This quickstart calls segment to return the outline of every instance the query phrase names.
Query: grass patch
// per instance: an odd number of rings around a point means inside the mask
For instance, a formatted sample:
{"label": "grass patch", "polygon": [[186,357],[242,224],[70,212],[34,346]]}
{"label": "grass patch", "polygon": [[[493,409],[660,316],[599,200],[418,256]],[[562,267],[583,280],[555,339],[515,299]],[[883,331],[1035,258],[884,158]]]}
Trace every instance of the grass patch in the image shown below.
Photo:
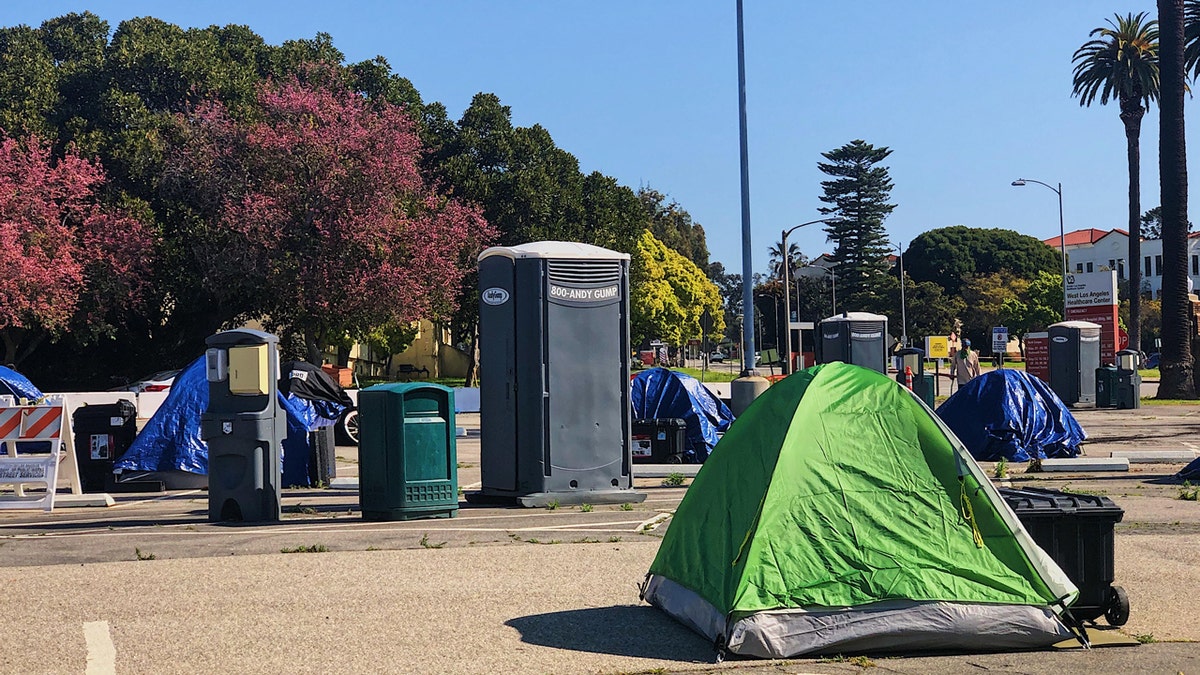
{"label": "grass patch", "polygon": [[1179,500],[1188,501],[1200,501],[1200,489],[1192,485],[1190,481],[1184,481],[1183,485],[1179,492],[1178,497]]}
{"label": "grass patch", "polygon": [[622,503],[620,506],[620,510],[625,511],[632,511],[634,508],[632,504],[630,503]]}
{"label": "grass patch", "polygon": [[559,505],[560,505],[557,499],[551,499],[546,505],[546,509],[552,511],[558,509]]}
{"label": "grass patch", "polygon": [[739,377],[739,372],[731,372],[724,370],[707,370],[702,373],[701,369],[693,368],[685,368],[677,367],[670,370],[687,374],[697,379],[708,382],[730,382]]}
{"label": "grass patch", "polygon": [[585,503],[580,505],[579,510],[582,512],[592,512],[594,507],[590,504]]}
{"label": "grass patch", "polygon": [[1200,406],[1200,400],[1186,399],[1162,399],[1147,397],[1142,397],[1141,402],[1143,406],[1170,405]]}
{"label": "grass patch", "polygon": [[445,541],[436,544],[431,542],[428,537],[427,533],[422,536],[418,543],[424,548],[429,549],[441,549],[448,543]]}
{"label": "grass patch", "polygon": [[996,462],[994,470],[994,477],[998,479],[1004,479],[1008,478],[1008,462],[1003,458]]}
{"label": "grass patch", "polygon": [[285,548],[280,550],[281,553],[316,553],[329,552],[329,548],[322,544],[317,545],[299,546],[292,548]]}
{"label": "grass patch", "polygon": [[821,658],[817,663],[846,663],[854,665],[860,668],[867,668],[876,667],[875,663],[865,656],[859,656],[847,657],[841,654],[834,656]]}
{"label": "grass patch", "polygon": [[1158,642],[1158,641],[1153,634],[1145,633],[1147,634],[1139,634],[1132,636],[1140,643],[1145,644],[1154,643]]}
{"label": "grass patch", "polygon": [[681,473],[677,472],[673,472],[663,479],[662,484],[664,486],[682,486],[686,477]]}
{"label": "grass patch", "polygon": [[135,548],[135,553],[136,559],[140,561],[149,560],[156,560],[156,555],[152,553],[143,553],[139,548]]}
{"label": "grass patch", "polygon": [[597,543],[601,542],[597,539],[589,537],[584,537],[573,541],[576,543],[584,543],[588,544]]}
{"label": "grass patch", "polygon": [[619,536],[612,536],[608,539],[608,543],[620,543],[623,539]]}

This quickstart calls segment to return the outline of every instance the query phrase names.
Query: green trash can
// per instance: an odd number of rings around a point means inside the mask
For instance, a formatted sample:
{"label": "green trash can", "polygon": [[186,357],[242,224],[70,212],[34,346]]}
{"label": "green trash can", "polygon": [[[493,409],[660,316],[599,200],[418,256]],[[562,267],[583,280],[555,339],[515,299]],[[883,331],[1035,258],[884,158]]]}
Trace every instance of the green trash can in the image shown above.
{"label": "green trash can", "polygon": [[458,490],[453,390],[439,385],[419,383],[394,383],[373,386],[359,391],[358,404],[360,436],[359,455],[360,503],[364,520],[408,520],[422,518],[454,517],[458,509]]}
{"label": "green trash can", "polygon": [[1096,369],[1096,408],[1116,407],[1117,403],[1116,391],[1118,384],[1118,369],[1114,366],[1105,366]]}

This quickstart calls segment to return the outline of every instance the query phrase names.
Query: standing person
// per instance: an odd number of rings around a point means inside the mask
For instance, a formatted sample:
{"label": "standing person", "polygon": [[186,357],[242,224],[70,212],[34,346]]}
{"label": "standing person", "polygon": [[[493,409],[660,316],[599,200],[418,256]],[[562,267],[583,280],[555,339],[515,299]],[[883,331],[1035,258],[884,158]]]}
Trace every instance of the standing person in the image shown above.
{"label": "standing person", "polygon": [[956,377],[959,388],[966,384],[972,379],[980,374],[980,368],[978,355],[976,351],[971,350],[971,343],[970,339],[963,339],[962,347],[954,356],[951,363],[951,374]]}

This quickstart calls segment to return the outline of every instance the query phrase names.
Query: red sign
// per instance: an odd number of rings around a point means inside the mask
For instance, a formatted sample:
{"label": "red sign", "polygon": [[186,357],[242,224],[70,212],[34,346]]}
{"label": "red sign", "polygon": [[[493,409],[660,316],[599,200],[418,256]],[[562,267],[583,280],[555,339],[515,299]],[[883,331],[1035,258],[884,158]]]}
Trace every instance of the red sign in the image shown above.
{"label": "red sign", "polygon": [[1026,335],[1025,342],[1026,372],[1048,382],[1050,378],[1049,355],[1049,340],[1048,333],[1033,333]]}
{"label": "red sign", "polygon": [[1122,328],[1119,328],[1119,337],[1118,346],[1120,350],[1127,349],[1129,344],[1129,336],[1126,330]]}
{"label": "red sign", "polygon": [[1065,320],[1080,320],[1087,321],[1097,324],[1101,327],[1100,336],[1101,365],[1115,363],[1115,353],[1118,342],[1118,309],[1116,305],[1094,305],[1096,306],[1072,307],[1067,307]]}

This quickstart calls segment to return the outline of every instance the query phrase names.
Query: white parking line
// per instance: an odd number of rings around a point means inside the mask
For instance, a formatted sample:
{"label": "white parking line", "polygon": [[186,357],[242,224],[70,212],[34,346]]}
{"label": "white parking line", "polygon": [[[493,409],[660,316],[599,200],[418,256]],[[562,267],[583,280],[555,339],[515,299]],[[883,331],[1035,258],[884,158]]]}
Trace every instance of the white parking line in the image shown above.
{"label": "white parking line", "polygon": [[86,670],[86,675],[115,675],[115,647],[112,641],[108,621],[96,621],[94,622],[84,622],[83,629],[87,649]]}

